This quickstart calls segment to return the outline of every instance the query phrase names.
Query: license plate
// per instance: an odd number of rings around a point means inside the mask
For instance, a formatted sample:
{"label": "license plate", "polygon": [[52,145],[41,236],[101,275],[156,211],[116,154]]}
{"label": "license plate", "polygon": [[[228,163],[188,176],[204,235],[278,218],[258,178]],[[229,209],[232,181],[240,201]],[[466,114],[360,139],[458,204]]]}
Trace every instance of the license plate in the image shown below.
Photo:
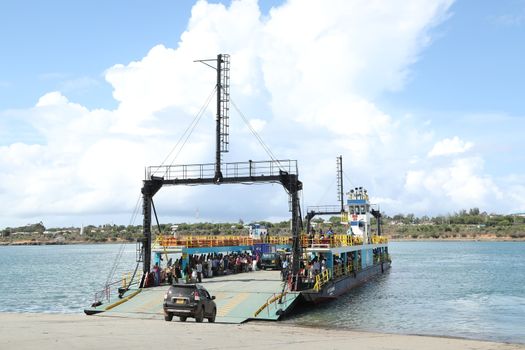
{"label": "license plate", "polygon": [[184,300],[182,299],[177,299],[176,302],[176,304],[184,304]]}

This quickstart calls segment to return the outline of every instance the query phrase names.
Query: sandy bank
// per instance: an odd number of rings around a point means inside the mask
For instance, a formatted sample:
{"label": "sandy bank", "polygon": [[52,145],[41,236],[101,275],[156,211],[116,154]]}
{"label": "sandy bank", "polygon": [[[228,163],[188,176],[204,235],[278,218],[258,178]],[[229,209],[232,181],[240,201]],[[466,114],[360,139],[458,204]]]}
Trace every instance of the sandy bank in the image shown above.
{"label": "sandy bank", "polygon": [[398,335],[305,328],[286,325],[279,323],[249,323],[242,325],[212,324],[204,323],[200,324],[190,321],[186,323],[109,317],[55,314],[20,314],[2,313],[0,317],[0,349],[129,349],[161,349],[165,348],[182,349],[302,349],[434,349],[438,350],[475,349],[525,349],[525,345],[506,344],[458,339],[418,336]]}

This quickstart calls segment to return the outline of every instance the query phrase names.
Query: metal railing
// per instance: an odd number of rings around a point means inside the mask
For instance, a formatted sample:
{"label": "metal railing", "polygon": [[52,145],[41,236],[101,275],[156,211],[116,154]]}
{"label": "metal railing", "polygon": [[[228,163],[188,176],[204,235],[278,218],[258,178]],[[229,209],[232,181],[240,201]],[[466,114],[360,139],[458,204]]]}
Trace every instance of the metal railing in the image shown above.
{"label": "metal railing", "polygon": [[362,269],[359,265],[354,265],[351,261],[346,265],[337,265],[332,269],[326,269],[322,272],[316,275],[315,277],[313,289],[318,292],[325,284],[334,279],[345,276]]}
{"label": "metal railing", "polygon": [[157,236],[155,243],[156,245],[164,247],[185,247],[189,248],[212,247],[241,246],[250,246],[259,243],[266,243],[283,245],[292,243],[292,238],[287,236],[282,236],[268,237],[264,240],[260,239],[256,239],[246,236],[227,236],[222,235],[218,236],[184,236],[180,237],[164,236]]}
{"label": "metal railing", "polygon": [[[312,248],[321,248],[342,247],[347,246],[362,245],[363,243],[362,237],[349,235],[336,235],[326,236],[322,238],[318,237],[310,237],[303,234],[301,237],[301,243],[303,247]],[[388,242],[388,238],[383,236],[372,236],[371,241],[374,244],[382,244]]]}
{"label": "metal railing", "polygon": [[323,213],[328,212],[333,213],[337,213],[341,212],[341,206],[339,205],[324,205],[322,206],[308,206],[307,208],[307,212]]}
{"label": "metal railing", "polygon": [[[252,161],[244,162],[222,163],[221,170],[223,177],[249,177],[272,176],[278,176],[282,170],[290,174],[298,174],[297,160],[275,160],[273,161]],[[146,179],[151,179],[151,176],[158,176],[166,180],[210,179],[215,177],[215,163],[206,163],[204,164],[170,165],[158,166],[151,166],[147,168],[146,175]]]}
{"label": "metal railing", "polygon": [[133,285],[138,285],[142,277],[142,273],[141,271],[136,274],[134,279],[132,281],[133,272],[127,272],[123,274],[122,278],[106,284],[102,290],[95,292],[94,299],[94,304],[100,303],[99,305],[104,301],[108,303],[115,297],[120,296],[120,290],[123,289],[127,290]]}
{"label": "metal railing", "polygon": [[331,280],[332,276],[332,271],[329,269],[325,269],[325,270],[315,276],[315,283],[313,288],[316,292],[320,291],[323,286]]}
{"label": "metal railing", "polygon": [[288,291],[285,291],[285,292],[277,294],[274,293],[273,296],[268,298],[264,304],[259,307],[259,309],[254,312],[254,317],[257,317],[265,308],[267,311],[269,316],[269,314],[271,305],[274,305],[275,310],[277,311],[277,303],[279,300],[279,304],[286,304],[287,300],[286,301],[286,296],[288,293]]}
{"label": "metal railing", "polygon": [[[228,235],[206,236],[202,235],[174,237],[165,235],[158,235],[155,241],[155,245],[163,247],[186,247],[190,248],[209,247],[236,246],[247,246],[259,243],[265,243],[281,245],[292,244],[292,237],[288,236],[273,236],[262,239],[257,239],[246,236],[232,236]],[[324,248],[363,245],[362,237],[347,235],[334,235],[329,237],[319,238],[311,238],[303,234],[301,237],[301,243],[303,247],[316,248]],[[372,244],[388,243],[388,239],[383,236],[372,236]]]}

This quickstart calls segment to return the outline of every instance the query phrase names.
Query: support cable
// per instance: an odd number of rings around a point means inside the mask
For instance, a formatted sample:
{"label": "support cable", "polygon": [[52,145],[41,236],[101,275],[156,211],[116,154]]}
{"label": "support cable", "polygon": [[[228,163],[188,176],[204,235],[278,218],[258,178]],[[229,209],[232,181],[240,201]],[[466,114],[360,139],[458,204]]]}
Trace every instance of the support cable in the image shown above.
{"label": "support cable", "polygon": [[318,199],[317,206],[320,206],[322,201],[324,200],[328,193],[328,192],[332,191],[334,184],[337,181],[332,181],[330,185],[326,188],[325,192],[319,200]]}
{"label": "support cable", "polygon": [[[169,166],[173,165],[173,164],[181,152],[188,140],[191,135],[195,129],[198,123],[204,114],[211,101],[216,89],[216,87],[215,87],[209,96],[207,100],[201,109],[200,115],[189,132],[187,133],[182,145],[181,146],[178,151],[175,155]],[[169,167],[166,170],[165,174],[166,176]]]}
{"label": "support cable", "polygon": [[234,101],[230,97],[230,101],[235,110],[237,111],[253,135],[254,135],[261,145],[273,162],[274,161],[278,166],[281,171],[285,171],[285,170],[281,163],[276,158],[271,150],[264,142],[257,132],[252,127],[247,119],[237,106]]}
{"label": "support cable", "polygon": [[161,229],[157,214],[155,206],[153,201],[153,197],[151,200],[152,207],[156,221],[158,230],[159,232],[159,236],[161,233]]}
{"label": "support cable", "polygon": [[[126,242],[122,242],[120,246],[112,266],[108,274],[106,281],[106,286],[110,284],[113,280],[115,274],[118,267],[126,245]],[[134,223],[139,211],[141,195],[139,195],[131,218],[128,226],[130,226]]]}
{"label": "support cable", "polygon": [[[213,90],[207,98],[204,103],[194,117],[192,121],[181,136],[180,138],[162,162],[160,166],[156,169],[152,175],[154,175],[166,164],[168,160],[177,149],[182,142],[183,142],[178,151],[169,165],[171,166],[175,161],[189,138],[202,117],[216,91],[217,86],[214,86]],[[165,174],[166,174],[168,170],[167,168]]]}
{"label": "support cable", "polygon": [[348,181],[352,187],[356,187],[355,186],[350,179],[343,170],[343,174],[344,176]]}

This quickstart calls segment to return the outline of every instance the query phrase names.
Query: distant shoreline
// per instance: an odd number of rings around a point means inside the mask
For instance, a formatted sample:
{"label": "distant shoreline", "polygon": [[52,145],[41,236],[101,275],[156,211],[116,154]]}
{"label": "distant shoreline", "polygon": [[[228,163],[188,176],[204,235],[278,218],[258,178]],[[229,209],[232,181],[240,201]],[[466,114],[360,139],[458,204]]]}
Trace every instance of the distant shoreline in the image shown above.
{"label": "distant shoreline", "polygon": [[[525,238],[499,237],[492,236],[488,237],[479,236],[474,238],[469,237],[445,238],[390,238],[388,242],[525,242]],[[101,245],[110,244],[120,244],[124,243],[133,244],[137,242],[131,241],[118,240],[116,241],[105,241],[103,242],[97,241],[44,241],[20,240],[22,241],[0,241],[0,246],[29,246],[52,245],[82,245],[103,244]]]}
{"label": "distant shoreline", "polygon": [[415,238],[417,239],[411,238],[401,238],[389,239],[389,242],[525,242],[524,238],[500,237],[496,238],[490,237],[485,238],[483,237],[470,238],[466,237],[454,238],[446,237],[448,238]]}
{"label": "distant shoreline", "polygon": [[22,241],[8,242],[0,241],[0,246],[31,246],[54,245],[86,245],[99,244],[103,245],[110,244],[120,244],[125,243],[134,244],[137,242],[121,241],[107,241],[103,242],[97,241],[63,241],[59,242],[47,241]]}

